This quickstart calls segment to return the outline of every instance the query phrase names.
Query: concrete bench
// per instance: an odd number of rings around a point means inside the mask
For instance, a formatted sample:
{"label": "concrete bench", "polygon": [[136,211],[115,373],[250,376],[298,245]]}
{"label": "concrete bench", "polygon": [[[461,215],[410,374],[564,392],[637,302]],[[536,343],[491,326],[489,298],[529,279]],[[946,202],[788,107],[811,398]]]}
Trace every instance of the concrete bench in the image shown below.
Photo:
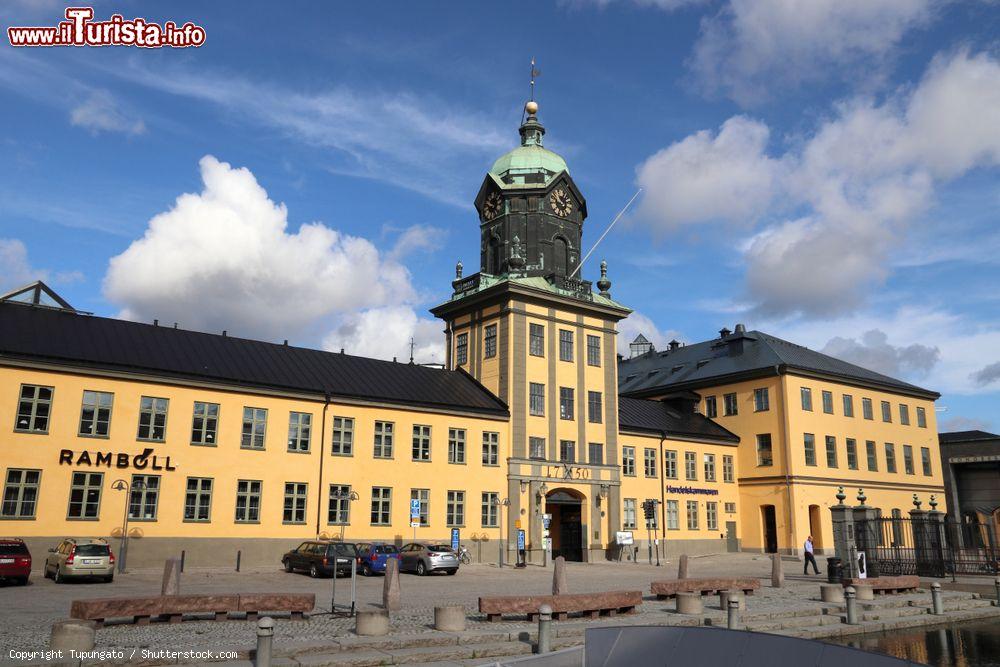
{"label": "concrete bench", "polygon": [[529,622],[537,620],[539,607],[544,604],[552,607],[554,620],[564,620],[572,613],[578,613],[590,618],[601,616],[614,616],[620,613],[632,613],[642,602],[642,591],[612,591],[608,592],[550,595],[504,596],[479,597],[479,611],[487,616],[488,622],[499,622],[503,615],[527,615]]}
{"label": "concrete bench", "polygon": [[185,614],[196,614],[213,613],[216,620],[226,620],[235,612],[245,612],[247,620],[256,620],[261,612],[289,612],[292,619],[300,619],[315,606],[315,594],[245,594],[156,596],[127,598],[98,598],[72,601],[70,613],[71,618],[95,621],[97,627],[102,627],[107,619],[131,619],[132,623],[146,625],[153,619],[178,623],[182,621]]}
{"label": "concrete bench", "polygon": [[651,583],[651,591],[659,599],[665,599],[674,597],[679,593],[690,593],[713,594],[731,590],[741,590],[747,595],[752,595],[760,586],[760,581],[755,578],[691,578],[686,579],[655,581]]}
{"label": "concrete bench", "polygon": [[863,579],[859,578],[846,578],[841,581],[843,587],[852,586],[870,586],[873,591],[878,594],[912,592],[919,588],[919,577],[915,575],[901,575],[899,576],[887,576]]}

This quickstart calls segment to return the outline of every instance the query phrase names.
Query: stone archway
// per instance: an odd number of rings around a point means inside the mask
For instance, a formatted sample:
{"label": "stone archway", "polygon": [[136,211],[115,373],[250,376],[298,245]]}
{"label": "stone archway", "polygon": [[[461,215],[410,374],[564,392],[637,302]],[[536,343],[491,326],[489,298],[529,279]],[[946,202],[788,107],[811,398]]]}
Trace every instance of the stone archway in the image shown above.
{"label": "stone archway", "polygon": [[584,512],[586,498],[581,492],[564,487],[555,489],[546,494],[545,512],[552,516],[549,532],[552,543],[552,558],[562,556],[568,561],[584,561],[586,533]]}

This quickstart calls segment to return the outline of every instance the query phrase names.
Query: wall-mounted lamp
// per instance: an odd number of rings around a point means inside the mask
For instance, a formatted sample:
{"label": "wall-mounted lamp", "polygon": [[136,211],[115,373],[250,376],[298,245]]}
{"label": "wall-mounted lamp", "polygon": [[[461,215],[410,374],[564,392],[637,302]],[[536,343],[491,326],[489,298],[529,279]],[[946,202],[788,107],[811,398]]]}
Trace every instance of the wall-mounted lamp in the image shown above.
{"label": "wall-mounted lamp", "polygon": [[527,492],[528,486],[528,482],[525,480],[520,480],[520,490],[521,494],[523,494]]}

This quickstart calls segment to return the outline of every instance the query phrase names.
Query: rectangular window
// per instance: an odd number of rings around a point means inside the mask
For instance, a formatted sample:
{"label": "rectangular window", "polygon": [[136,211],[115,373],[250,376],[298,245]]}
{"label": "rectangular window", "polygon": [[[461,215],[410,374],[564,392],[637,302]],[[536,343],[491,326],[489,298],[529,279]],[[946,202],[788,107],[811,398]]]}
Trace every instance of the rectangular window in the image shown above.
{"label": "rectangular window", "polygon": [[623,523],[623,528],[626,530],[636,529],[636,510],[637,506],[636,499],[632,498],[624,498]]}
{"label": "rectangular window", "polygon": [[926,410],[922,407],[917,407],[916,410],[917,422],[917,426],[921,428],[927,428],[926,415]]}
{"label": "rectangular window", "polygon": [[393,458],[394,422],[375,421],[374,434],[374,450],[373,454],[375,458]]}
{"label": "rectangular window", "polygon": [[235,505],[235,523],[259,523],[260,515],[262,484],[262,480],[238,480]]}
{"label": "rectangular window", "polygon": [[736,502],[724,502],[724,510],[726,514],[736,514]]}
{"label": "rectangular window", "polygon": [[570,440],[560,440],[559,460],[563,462],[576,462],[575,451],[575,442]]}
{"label": "rectangular window", "polygon": [[370,521],[371,525],[382,525],[386,526],[391,525],[391,503],[392,489],[389,487],[372,487]]}
{"label": "rectangular window", "polygon": [[537,416],[545,416],[545,385],[540,383],[529,383],[529,407],[530,415]]}
{"label": "rectangular window", "polygon": [[816,466],[815,436],[811,433],[804,433],[803,436],[805,465],[809,466]]}
{"label": "rectangular window", "polygon": [[932,476],[932,467],[930,449],[926,447],[921,447],[921,453],[922,471],[924,476]]}
{"label": "rectangular window", "polygon": [[537,437],[529,437],[529,452],[530,458],[543,460],[547,458],[545,447],[545,438]]}
{"label": "rectangular window", "polygon": [[899,404],[899,416],[901,425],[910,425],[909,411],[909,407],[905,404]]}
{"label": "rectangular window", "polygon": [[602,423],[602,393],[595,391],[588,391],[588,423]]}
{"label": "rectangular window", "polygon": [[623,475],[628,476],[636,476],[635,463],[635,448],[627,446],[623,448],[622,461]]}
{"label": "rectangular window", "polygon": [[697,462],[696,453],[688,451],[685,454],[685,475],[687,480],[697,480]]}
{"label": "rectangular window", "polygon": [[854,417],[854,412],[853,399],[852,395],[848,394],[842,395],[843,407],[843,413],[845,417]]}
{"label": "rectangular window", "polygon": [[687,519],[687,526],[688,530],[699,530],[699,510],[697,501],[689,500],[686,501]]}
{"label": "rectangular window", "polygon": [[717,400],[715,396],[709,396],[705,398],[705,416],[709,418],[717,418]]}
{"label": "rectangular window", "polygon": [[677,500],[667,500],[665,504],[665,514],[666,528],[669,530],[679,530],[679,506]]}
{"label": "rectangular window", "polygon": [[716,482],[716,460],[714,454],[704,454],[703,458],[703,462],[705,481],[712,482]]}
{"label": "rectangular window", "polygon": [[449,428],[448,451],[448,463],[453,464],[464,464],[466,461],[466,429]]}
{"label": "rectangular window", "polygon": [[734,457],[731,455],[723,455],[723,479],[724,483],[734,483]]}
{"label": "rectangular window", "polygon": [[447,491],[446,516],[446,525],[449,527],[457,527],[464,526],[465,500],[465,491],[452,491]]}
{"label": "rectangular window", "polygon": [[534,356],[544,357],[544,325],[535,323],[531,323],[529,329],[529,353]]}
{"label": "rectangular window", "polygon": [[869,471],[878,471],[877,453],[875,441],[866,441],[866,449],[867,467]]}
{"label": "rectangular window", "polygon": [[482,457],[482,463],[486,466],[499,466],[499,433],[495,432],[483,432]]}
{"label": "rectangular window", "polygon": [[656,449],[652,448],[644,448],[644,476],[648,478],[657,478],[657,456]]}
{"label": "rectangular window", "polygon": [[165,434],[168,405],[168,399],[144,396],[140,396],[140,404],[137,439],[142,440],[161,442],[165,439]]}
{"label": "rectangular window", "polygon": [[483,528],[492,527],[498,527],[499,521],[499,494],[495,492],[483,492],[481,498],[482,498],[481,517],[481,524]]}
{"label": "rectangular window", "polygon": [[98,519],[103,482],[103,473],[73,472],[71,480],[71,487],[67,519]]}
{"label": "rectangular window", "polygon": [[332,429],[331,454],[339,456],[353,456],[353,446],[355,422],[353,418],[333,416]]}
{"label": "rectangular window", "polygon": [[53,387],[22,384],[20,388],[19,400],[15,425],[15,430],[21,432],[47,433],[53,395]]}
{"label": "rectangular window", "polygon": [[601,366],[600,351],[601,351],[600,338],[597,336],[591,335],[587,335],[587,365],[597,367]]}
{"label": "rectangular window", "polygon": [[216,446],[219,412],[219,404],[203,402],[194,402],[191,443],[195,445]]}
{"label": "rectangular window", "polygon": [[873,420],[873,411],[872,400],[869,398],[862,398],[863,418],[869,420]]}
{"label": "rectangular window", "polygon": [[27,519],[35,517],[40,486],[40,479],[41,471],[9,468],[6,473],[2,504],[0,508],[0,516],[7,518]]}
{"label": "rectangular window", "polygon": [[213,480],[210,478],[188,477],[186,481],[186,487],[183,520],[191,522],[206,522],[210,521]]}
{"label": "rectangular window", "polygon": [[849,470],[858,470],[857,444],[855,439],[851,438],[846,439],[847,463]]}
{"label": "rectangular window", "polygon": [[827,467],[834,468],[838,467],[838,461],[836,443],[836,437],[827,435],[825,438]]}
{"label": "rectangular window", "polygon": [[348,525],[350,522],[350,508],[353,500],[352,495],[352,486],[344,484],[329,484],[328,511],[328,524],[335,525]]}
{"label": "rectangular window", "polygon": [[411,501],[415,500],[419,502],[419,522],[421,526],[425,526],[429,525],[429,489],[411,489]]}
{"label": "rectangular window", "polygon": [[773,465],[773,461],[772,442],[770,434],[758,434],[756,437],[756,443],[758,466],[769,466]]}
{"label": "rectangular window", "polygon": [[267,409],[248,407],[244,407],[243,412],[243,420],[242,429],[241,448],[250,449],[264,449],[265,445],[265,439],[267,415]]}
{"label": "rectangular window", "polygon": [[604,462],[603,457],[603,443],[592,443],[594,442],[588,444],[588,463],[595,465],[603,465]]}
{"label": "rectangular window", "polygon": [[412,450],[412,461],[430,461],[431,457],[431,427],[423,425],[413,425]]}
{"label": "rectangular window", "polygon": [[465,365],[468,361],[468,333],[459,333],[456,338],[456,365],[460,366]]}
{"label": "rectangular window", "polygon": [[484,338],[484,358],[490,358],[495,357],[497,353],[497,324],[492,324],[485,327]]}
{"label": "rectangular window", "polygon": [[[288,451],[297,452],[308,452],[311,444],[311,413],[289,412],[288,441]],[[342,423],[346,422],[350,424],[346,433],[346,440],[343,444],[345,450],[342,454],[351,455],[351,439],[353,428],[353,420],[335,417],[333,433],[333,453],[338,454],[338,436],[343,437],[338,429],[345,428]]]}
{"label": "rectangular window", "polygon": [[890,443],[885,443],[886,470],[890,473],[897,473],[896,465],[894,444]]}
{"label": "rectangular window", "polygon": [[152,521],[156,520],[160,485],[160,475],[143,475],[133,475],[129,491],[129,519],[136,520]]}
{"label": "rectangular window", "polygon": [[713,501],[706,501],[706,528],[711,531],[718,530],[718,525],[717,502]]}
{"label": "rectangular window", "polygon": [[824,390],[821,395],[823,412],[826,414],[833,414],[834,411],[833,406],[833,396],[832,392]]}
{"label": "rectangular window", "polygon": [[572,331],[560,329],[559,332],[559,360],[571,362],[573,361],[573,345],[574,335]]}
{"label": "rectangular window", "polygon": [[84,391],[83,396],[79,432],[80,436],[109,437],[111,415],[113,404],[113,394],[108,392]]}
{"label": "rectangular window", "polygon": [[808,411],[812,411],[812,398],[811,389],[806,387],[800,387],[801,402],[801,406],[802,410]]}
{"label": "rectangular window", "polygon": [[892,419],[891,410],[891,406],[890,402],[886,401],[881,401],[882,422],[891,423]]}
{"label": "rectangular window", "polygon": [[769,396],[767,388],[758,388],[754,390],[754,404],[756,412],[769,411]]}
{"label": "rectangular window", "polygon": [[560,387],[560,418],[564,420],[574,420],[574,388]]}
{"label": "rectangular window", "polygon": [[666,479],[678,479],[678,462],[677,451],[673,450],[664,450],[664,475]]}
{"label": "rectangular window", "polygon": [[737,393],[729,393],[724,395],[724,416],[733,416],[738,414]]}
{"label": "rectangular window", "polygon": [[915,474],[912,446],[904,444],[902,447],[903,451],[904,465],[904,474],[911,475]]}

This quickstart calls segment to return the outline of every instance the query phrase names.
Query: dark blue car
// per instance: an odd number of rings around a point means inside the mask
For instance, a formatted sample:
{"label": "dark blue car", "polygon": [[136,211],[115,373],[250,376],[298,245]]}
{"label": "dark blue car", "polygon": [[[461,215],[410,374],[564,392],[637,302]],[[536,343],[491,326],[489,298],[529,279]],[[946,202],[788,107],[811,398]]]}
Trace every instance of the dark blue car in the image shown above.
{"label": "dark blue car", "polygon": [[372,576],[378,573],[384,574],[386,569],[386,565],[389,558],[393,558],[398,561],[400,557],[398,550],[394,545],[381,543],[357,543],[358,557],[358,569],[359,573],[365,576]]}

